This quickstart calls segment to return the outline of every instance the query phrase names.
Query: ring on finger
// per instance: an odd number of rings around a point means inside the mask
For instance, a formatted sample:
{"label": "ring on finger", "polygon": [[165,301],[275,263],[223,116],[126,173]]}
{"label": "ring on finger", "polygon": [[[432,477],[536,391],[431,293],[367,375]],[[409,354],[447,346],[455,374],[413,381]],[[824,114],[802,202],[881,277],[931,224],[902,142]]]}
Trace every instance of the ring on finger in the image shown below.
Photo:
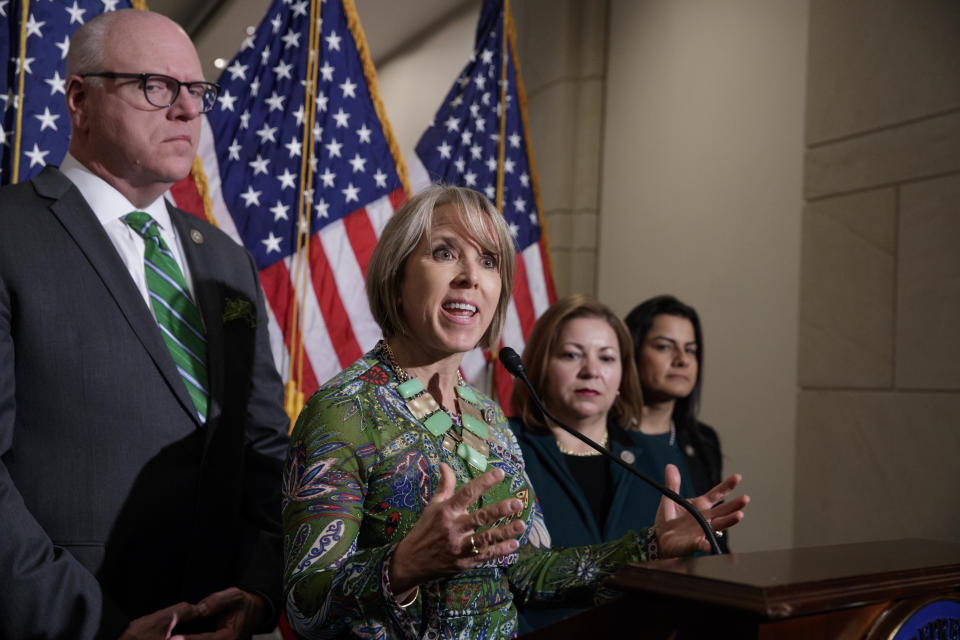
{"label": "ring on finger", "polygon": [[480,549],[476,545],[474,535],[470,535],[469,542],[470,540],[470,553],[475,556],[480,554]]}
{"label": "ring on finger", "polygon": [[720,530],[714,530],[715,537],[718,539],[723,538],[724,534],[724,531]]}

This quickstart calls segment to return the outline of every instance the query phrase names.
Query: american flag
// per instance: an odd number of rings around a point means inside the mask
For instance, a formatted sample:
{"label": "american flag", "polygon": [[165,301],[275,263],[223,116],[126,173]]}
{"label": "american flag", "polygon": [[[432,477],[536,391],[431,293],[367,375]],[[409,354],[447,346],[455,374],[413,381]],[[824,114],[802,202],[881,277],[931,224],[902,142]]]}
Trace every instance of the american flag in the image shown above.
{"label": "american flag", "polygon": [[132,6],[127,0],[83,0],[32,2],[21,0],[0,0],[0,103],[0,185],[28,180],[36,175],[48,164],[59,165],[68,151],[70,124],[65,101],[65,61],[71,35],[80,25],[101,13]]}
{"label": "american flag", "polygon": [[223,89],[215,108],[206,116],[198,154],[206,180],[195,170],[201,196],[208,200],[204,207],[190,178],[173,189],[177,203],[211,219],[254,255],[267,300],[272,346],[278,368],[288,384],[287,412],[295,418],[305,396],[372,347],[382,335],[369,310],[363,283],[371,254],[385,223],[406,197],[403,165],[377,94],[375,75],[352,0],[274,0],[257,30],[244,41],[241,50],[218,79]]}
{"label": "american flag", "polygon": [[[503,0],[485,0],[479,21],[473,54],[446,97],[430,125],[417,144],[416,153],[421,165],[411,160],[411,181],[416,189],[432,181],[461,185],[483,192],[503,212],[516,243],[517,259],[514,290],[501,341],[521,353],[536,318],[556,299],[541,211],[537,177],[528,135],[525,94],[516,57],[515,36],[511,15]],[[479,382],[487,368],[488,357],[475,350],[463,360],[464,375],[472,382]],[[512,385],[510,376],[498,365],[493,376],[498,398],[506,410]]]}

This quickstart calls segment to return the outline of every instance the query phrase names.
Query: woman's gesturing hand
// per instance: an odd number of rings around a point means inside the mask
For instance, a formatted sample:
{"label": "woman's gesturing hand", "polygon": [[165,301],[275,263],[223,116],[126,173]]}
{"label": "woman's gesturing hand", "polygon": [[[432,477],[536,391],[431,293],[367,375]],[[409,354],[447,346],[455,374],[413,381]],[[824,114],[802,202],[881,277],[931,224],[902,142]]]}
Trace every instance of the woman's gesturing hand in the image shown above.
{"label": "woman's gesturing hand", "polygon": [[[710,544],[696,520],[683,508],[665,496],[661,499],[654,523],[660,555],[665,557],[686,555],[698,551],[711,551]],[[739,483],[742,477],[738,474],[734,474],[702,495],[690,500],[714,530],[719,533],[738,523],[744,517],[743,510],[749,501],[749,496],[744,495],[733,498],[726,502],[721,502]],[[665,483],[668,488],[679,493],[681,481],[679,471],[675,465],[667,464],[665,471]]]}
{"label": "woman's gesturing hand", "polygon": [[399,602],[418,585],[429,580],[462,572],[492,558],[506,554],[518,548],[517,538],[524,530],[524,523],[518,520],[479,532],[478,530],[504,517],[520,512],[524,506],[518,498],[511,498],[471,511],[467,511],[486,491],[503,480],[504,474],[499,468],[488,471],[454,491],[457,479],[448,464],[440,463],[441,480],[437,490],[415,525],[395,549],[390,574],[390,585]]}

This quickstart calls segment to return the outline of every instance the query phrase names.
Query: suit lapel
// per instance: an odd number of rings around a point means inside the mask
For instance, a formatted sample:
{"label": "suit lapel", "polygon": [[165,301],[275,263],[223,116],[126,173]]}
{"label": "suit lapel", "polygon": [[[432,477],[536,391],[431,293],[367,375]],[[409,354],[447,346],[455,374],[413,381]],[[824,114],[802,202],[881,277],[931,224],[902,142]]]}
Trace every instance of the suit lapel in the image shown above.
{"label": "suit lapel", "polygon": [[225,354],[224,332],[219,329],[223,322],[222,296],[218,284],[211,276],[214,270],[210,262],[211,258],[206,248],[204,236],[196,227],[190,224],[192,216],[168,204],[171,221],[177,233],[191,276],[195,300],[203,319],[207,343],[207,363],[209,395],[207,424],[210,428],[207,433],[208,441],[223,409],[225,370],[224,372]]}
{"label": "suit lapel", "polygon": [[582,520],[592,528],[591,535],[598,538],[600,534],[600,523],[597,523],[592,510],[583,491],[570,471],[562,454],[557,446],[553,435],[549,432],[535,434],[540,449],[544,454],[544,458],[550,471],[556,480],[561,490],[569,496],[580,514]]}
{"label": "suit lapel", "polygon": [[[629,485],[633,482],[642,482],[626,470],[616,464],[611,464],[612,494],[612,499],[606,523],[602,525],[603,535],[607,537],[607,529],[612,527],[621,519],[623,510],[630,507],[629,501],[631,493]],[[615,435],[610,442],[610,452],[619,458],[623,459],[621,455],[627,448]],[[607,428],[615,434],[616,429],[611,426]],[[630,451],[635,455],[640,452]],[[631,466],[635,466],[633,462],[630,462]]]}
{"label": "suit lapel", "polygon": [[155,318],[134,283],[111,241],[89,206],[71,182],[56,169],[49,167],[33,180],[39,195],[53,199],[50,209],[73,239],[98,275],[137,337],[159,370],[171,390],[199,426],[199,418],[157,326]]}

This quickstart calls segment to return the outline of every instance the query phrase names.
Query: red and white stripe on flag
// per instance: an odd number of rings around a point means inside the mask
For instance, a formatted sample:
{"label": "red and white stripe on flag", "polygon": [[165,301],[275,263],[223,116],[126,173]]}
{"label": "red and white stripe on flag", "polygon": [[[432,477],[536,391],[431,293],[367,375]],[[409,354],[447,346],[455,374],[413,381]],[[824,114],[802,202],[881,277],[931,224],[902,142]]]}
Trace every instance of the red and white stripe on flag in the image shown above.
{"label": "red and white stripe on flag", "polygon": [[[312,234],[305,276],[307,285],[301,288],[301,328],[305,355],[303,367],[303,391],[308,396],[323,382],[337,373],[359,357],[379,340],[381,333],[370,313],[365,291],[365,275],[373,249],[388,219],[405,200],[403,189],[397,189]],[[295,281],[291,276],[295,257],[290,256],[259,271],[266,302],[272,351],[278,371],[286,377],[290,361],[290,341]],[[243,242],[224,202],[220,187],[219,167],[209,125],[205,119],[198,154],[206,176],[211,215],[205,215],[202,197],[193,178],[189,177],[175,185],[171,193],[176,206],[213,223],[243,246]]]}
{"label": "red and white stripe on flag", "polygon": [[[416,147],[416,158],[408,158],[412,189],[417,191],[433,181],[475,188],[499,205],[515,241],[517,256],[514,289],[501,341],[521,353],[536,320],[556,298],[541,211],[537,176],[529,143],[524,90],[515,53],[515,36],[510,13],[503,0],[485,0],[481,11],[473,54],[453,85]],[[512,379],[499,364],[491,373],[490,355],[472,352],[464,360],[463,369],[466,378],[481,387],[495,387],[497,400],[508,413]]]}
{"label": "red and white stripe on flag", "polygon": [[[202,171],[174,186],[172,195],[178,206],[208,219],[249,250],[256,262],[265,296],[273,354],[282,377],[306,397],[375,344],[381,333],[368,308],[364,282],[372,251],[388,219],[405,199],[405,169],[377,95],[375,75],[352,0],[317,2],[274,0],[256,32],[248,37],[218,80],[222,90],[216,106],[204,119],[198,155]],[[288,398],[288,410],[294,418],[299,407]],[[308,55],[316,47],[321,55]]]}

